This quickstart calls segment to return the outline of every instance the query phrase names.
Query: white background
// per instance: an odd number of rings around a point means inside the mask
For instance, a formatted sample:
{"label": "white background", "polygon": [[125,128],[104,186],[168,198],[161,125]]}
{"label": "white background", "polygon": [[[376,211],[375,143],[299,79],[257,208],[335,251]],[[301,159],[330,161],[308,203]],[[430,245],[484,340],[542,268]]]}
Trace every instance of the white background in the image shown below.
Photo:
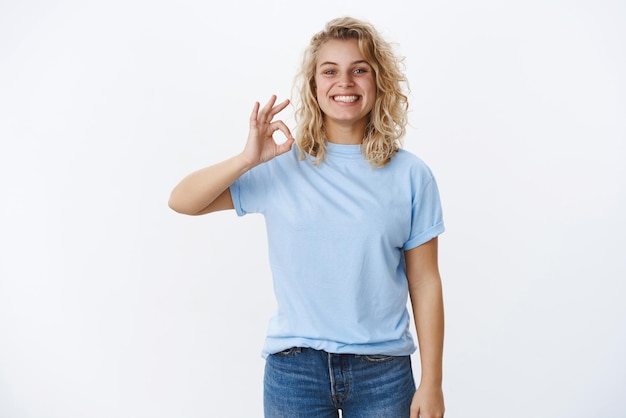
{"label": "white background", "polygon": [[[619,0],[433,1],[243,1],[1,1],[0,17],[0,418],[129,418],[262,417],[262,360],[260,352],[268,318],[274,307],[262,217],[237,218],[233,211],[195,218],[173,213],[166,205],[171,188],[187,173],[235,154],[242,148],[247,132],[247,120],[254,101],[289,97],[301,54],[311,35],[332,18],[347,14],[373,22],[405,59],[411,87],[411,125],[404,145],[428,162],[440,183],[447,229],[439,240],[446,309],[445,389],[448,417],[475,418],[623,417],[626,413],[626,304],[626,221],[626,3]],[[282,117],[294,128],[289,109]]]}

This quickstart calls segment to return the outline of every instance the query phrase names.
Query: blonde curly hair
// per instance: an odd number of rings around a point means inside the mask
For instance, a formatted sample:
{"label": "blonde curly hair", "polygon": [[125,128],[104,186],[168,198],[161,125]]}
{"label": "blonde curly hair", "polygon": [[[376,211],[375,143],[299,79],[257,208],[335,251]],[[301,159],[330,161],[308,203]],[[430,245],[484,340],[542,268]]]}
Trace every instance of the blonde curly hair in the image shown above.
{"label": "blonde curly hair", "polygon": [[347,40],[356,38],[361,53],[374,71],[377,90],[377,95],[374,106],[370,114],[362,144],[362,149],[366,160],[374,167],[383,167],[389,162],[402,145],[402,139],[406,131],[409,88],[403,65],[404,57],[400,57],[395,54],[391,44],[384,40],[375,28],[370,23],[350,17],[344,17],[330,20],[323,29],[311,38],[310,44],[304,52],[301,68],[297,75],[294,87],[300,93],[295,112],[297,127],[296,142],[303,160],[307,153],[315,157],[315,164],[319,164],[324,160],[327,140],[323,120],[323,114],[317,102],[316,93],[315,77],[318,53],[323,45],[331,39]]}

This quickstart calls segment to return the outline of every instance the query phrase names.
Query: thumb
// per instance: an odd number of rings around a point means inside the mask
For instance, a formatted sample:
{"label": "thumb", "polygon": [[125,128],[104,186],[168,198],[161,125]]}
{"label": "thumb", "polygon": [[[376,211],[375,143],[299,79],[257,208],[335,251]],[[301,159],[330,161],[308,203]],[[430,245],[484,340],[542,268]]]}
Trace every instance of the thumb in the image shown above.
{"label": "thumb", "polygon": [[296,140],[292,137],[291,137],[281,144],[277,145],[277,154],[275,155],[279,155],[287,152],[291,149],[293,144]]}

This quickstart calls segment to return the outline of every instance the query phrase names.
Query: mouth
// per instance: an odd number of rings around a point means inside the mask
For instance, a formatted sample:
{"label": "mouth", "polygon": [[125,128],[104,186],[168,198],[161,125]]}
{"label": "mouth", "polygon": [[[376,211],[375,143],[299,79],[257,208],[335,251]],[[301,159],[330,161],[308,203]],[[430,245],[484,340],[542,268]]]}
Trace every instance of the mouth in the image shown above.
{"label": "mouth", "polygon": [[359,100],[361,96],[355,95],[336,95],[338,96],[333,96],[332,99],[337,102],[344,103],[353,103]]}

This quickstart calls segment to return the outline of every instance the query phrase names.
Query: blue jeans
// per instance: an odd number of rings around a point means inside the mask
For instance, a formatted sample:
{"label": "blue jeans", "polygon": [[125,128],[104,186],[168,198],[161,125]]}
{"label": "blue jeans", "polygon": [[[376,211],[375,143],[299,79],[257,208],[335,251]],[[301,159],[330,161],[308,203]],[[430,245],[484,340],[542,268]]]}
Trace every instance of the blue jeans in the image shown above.
{"label": "blue jeans", "polygon": [[334,354],[307,348],[293,348],[267,357],[264,380],[264,409],[266,418],[337,418],[341,409],[343,418],[409,418],[411,402],[416,389],[409,356],[400,357],[364,355]]}

